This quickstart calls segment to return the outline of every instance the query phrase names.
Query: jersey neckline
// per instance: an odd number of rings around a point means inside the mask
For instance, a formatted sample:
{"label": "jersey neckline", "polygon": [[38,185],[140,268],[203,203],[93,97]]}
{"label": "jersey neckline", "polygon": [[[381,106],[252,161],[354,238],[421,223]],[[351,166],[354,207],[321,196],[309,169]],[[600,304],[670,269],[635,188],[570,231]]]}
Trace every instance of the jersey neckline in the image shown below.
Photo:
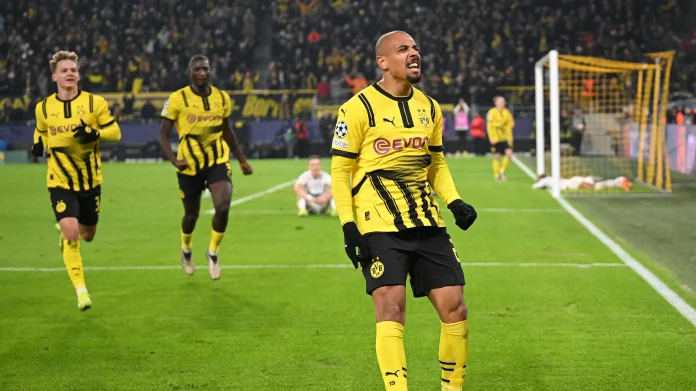
{"label": "jersey neckline", "polygon": [[401,101],[407,101],[411,99],[413,97],[414,93],[414,88],[415,87],[411,86],[410,94],[408,96],[404,97],[397,97],[393,95],[386,91],[378,85],[378,82],[375,82],[372,86],[379,92],[390,99],[400,102]]}
{"label": "jersey neckline", "polygon": [[207,95],[203,95],[196,93],[192,86],[193,85],[188,85],[189,88],[193,94],[198,96],[201,97],[206,98],[212,95],[213,91],[213,86],[211,85],[208,86],[209,90],[209,92]]}
{"label": "jersey neckline", "polygon": [[73,101],[75,100],[81,95],[82,91],[81,89],[78,89],[78,91],[77,95],[73,98],[69,100],[66,100],[64,101],[59,98],[58,93],[55,93],[55,99],[59,101],[64,103],[68,103]]}

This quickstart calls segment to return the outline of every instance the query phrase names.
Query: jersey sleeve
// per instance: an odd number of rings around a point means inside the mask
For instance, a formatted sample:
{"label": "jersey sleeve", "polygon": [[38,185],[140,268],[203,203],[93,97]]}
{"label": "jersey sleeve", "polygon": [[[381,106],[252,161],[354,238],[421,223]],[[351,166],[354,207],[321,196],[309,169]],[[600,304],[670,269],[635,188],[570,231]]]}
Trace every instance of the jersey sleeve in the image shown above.
{"label": "jersey sleeve", "polygon": [[357,158],[361,147],[362,142],[368,126],[368,114],[365,108],[361,103],[358,107],[355,103],[359,99],[353,98],[340,107],[336,124],[330,152],[331,155],[345,157],[351,159]]}
{"label": "jersey sleeve", "polygon": [[178,117],[180,109],[178,95],[176,92],[171,94],[165,103],[162,109],[161,113],[161,117],[167,119],[171,121],[175,121]]}
{"label": "jersey sleeve", "polygon": [[499,141],[496,137],[497,137],[497,130],[500,125],[497,117],[493,111],[496,108],[492,108],[487,112],[486,119],[486,128],[489,139],[492,144],[494,144]]}
{"label": "jersey sleeve", "polygon": [[507,114],[508,112],[508,118],[506,126],[506,138],[509,143],[512,144],[513,138],[513,129],[515,125],[515,123],[514,118],[512,114],[508,109]]}
{"label": "jersey sleeve", "polygon": [[98,96],[94,96],[95,111],[97,123],[100,129],[106,128],[112,125],[116,122],[115,118],[112,116],[108,106],[108,102],[102,97]]}
{"label": "jersey sleeve", "polygon": [[229,118],[232,112],[232,108],[231,99],[228,93],[224,91],[220,91],[222,92],[223,106],[224,111],[223,112],[223,118]]}
{"label": "jersey sleeve", "polygon": [[438,103],[433,100],[433,107],[435,111],[435,126],[429,149],[431,153],[431,164],[428,171],[428,181],[440,198],[448,205],[453,201],[461,198],[457,191],[443,152],[444,152],[442,136],[442,116],[441,109]]}
{"label": "jersey sleeve", "polygon": [[47,134],[48,126],[46,120],[47,114],[46,109],[46,105],[45,101],[37,103],[35,108],[36,130],[38,132],[45,136]]}

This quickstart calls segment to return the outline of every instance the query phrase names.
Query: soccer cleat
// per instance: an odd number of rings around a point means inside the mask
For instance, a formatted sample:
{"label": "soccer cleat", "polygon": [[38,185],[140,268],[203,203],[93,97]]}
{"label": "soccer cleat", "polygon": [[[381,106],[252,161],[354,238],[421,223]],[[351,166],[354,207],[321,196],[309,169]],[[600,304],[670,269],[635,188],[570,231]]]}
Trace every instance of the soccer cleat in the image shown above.
{"label": "soccer cleat", "polygon": [[187,274],[189,275],[193,275],[195,271],[195,265],[192,258],[192,252],[185,252],[182,248],[181,253],[181,263],[182,267]]}
{"label": "soccer cleat", "polygon": [[507,180],[507,178],[504,172],[500,172],[498,177],[499,177],[500,180],[505,181]]}
{"label": "soccer cleat", "polygon": [[308,210],[303,208],[304,209],[299,209],[298,216],[302,217],[306,216],[310,215],[309,214]]}
{"label": "soccer cleat", "polygon": [[81,311],[85,311],[91,308],[92,304],[92,302],[88,292],[84,291],[78,295],[78,309]]}
{"label": "soccer cleat", "polygon": [[220,279],[221,269],[218,259],[218,256],[216,255],[211,254],[209,250],[206,253],[206,255],[208,260],[209,272],[211,279],[216,280]]}

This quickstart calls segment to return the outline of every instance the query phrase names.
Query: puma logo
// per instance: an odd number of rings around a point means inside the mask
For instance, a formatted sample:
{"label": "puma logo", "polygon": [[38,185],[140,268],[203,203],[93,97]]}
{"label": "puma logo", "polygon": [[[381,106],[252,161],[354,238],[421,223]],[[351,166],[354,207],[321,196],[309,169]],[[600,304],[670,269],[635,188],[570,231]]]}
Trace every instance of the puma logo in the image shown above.
{"label": "puma logo", "polygon": [[385,372],[385,377],[388,376],[392,375],[393,376],[398,377],[398,372],[401,370],[397,370],[394,372]]}
{"label": "puma logo", "polygon": [[341,110],[342,114],[343,112],[344,118],[346,115],[346,110],[342,109]]}
{"label": "puma logo", "polygon": [[54,117],[58,118],[58,114],[56,113],[51,113],[50,115]]}
{"label": "puma logo", "polygon": [[395,118],[394,116],[392,119],[393,120],[386,119],[388,118],[383,118],[383,121],[386,122],[391,123],[395,128],[395,122],[394,124]]}

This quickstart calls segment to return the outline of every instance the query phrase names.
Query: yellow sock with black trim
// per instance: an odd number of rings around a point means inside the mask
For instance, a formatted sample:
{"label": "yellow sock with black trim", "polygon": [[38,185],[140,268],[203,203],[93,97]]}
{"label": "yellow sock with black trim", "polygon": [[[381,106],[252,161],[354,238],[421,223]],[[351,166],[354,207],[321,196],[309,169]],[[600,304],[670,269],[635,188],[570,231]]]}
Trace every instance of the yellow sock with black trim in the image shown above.
{"label": "yellow sock with black trim", "polygon": [[500,172],[500,161],[495,159],[494,159],[492,164],[494,176],[498,176]]}
{"label": "yellow sock with black trim", "polygon": [[463,386],[468,356],[468,320],[448,324],[442,322],[439,351],[439,359],[442,371],[442,377],[441,381],[442,387],[442,391],[461,391]]}
{"label": "yellow sock with black trim", "polygon": [[214,229],[212,229],[211,232],[211,238],[209,248],[209,252],[213,255],[217,255],[220,245],[224,237],[225,233],[223,232],[218,232]]}
{"label": "yellow sock with black trim", "polygon": [[63,240],[63,258],[66,269],[74,287],[77,293],[86,290],[83,268],[83,263],[80,252],[80,240]]}
{"label": "yellow sock with black trim", "polygon": [[386,391],[407,391],[407,374],[406,359],[403,341],[404,326],[398,322],[388,321],[378,322],[376,326],[376,350],[378,363],[384,382]]}
{"label": "yellow sock with black trim", "polygon": [[181,234],[181,246],[183,250],[190,253],[192,248],[193,232],[189,234],[184,233],[182,229]]}
{"label": "yellow sock with black trim", "polygon": [[506,157],[505,156],[502,160],[502,165],[501,170],[504,174],[505,173],[508,167],[510,162],[510,158]]}

